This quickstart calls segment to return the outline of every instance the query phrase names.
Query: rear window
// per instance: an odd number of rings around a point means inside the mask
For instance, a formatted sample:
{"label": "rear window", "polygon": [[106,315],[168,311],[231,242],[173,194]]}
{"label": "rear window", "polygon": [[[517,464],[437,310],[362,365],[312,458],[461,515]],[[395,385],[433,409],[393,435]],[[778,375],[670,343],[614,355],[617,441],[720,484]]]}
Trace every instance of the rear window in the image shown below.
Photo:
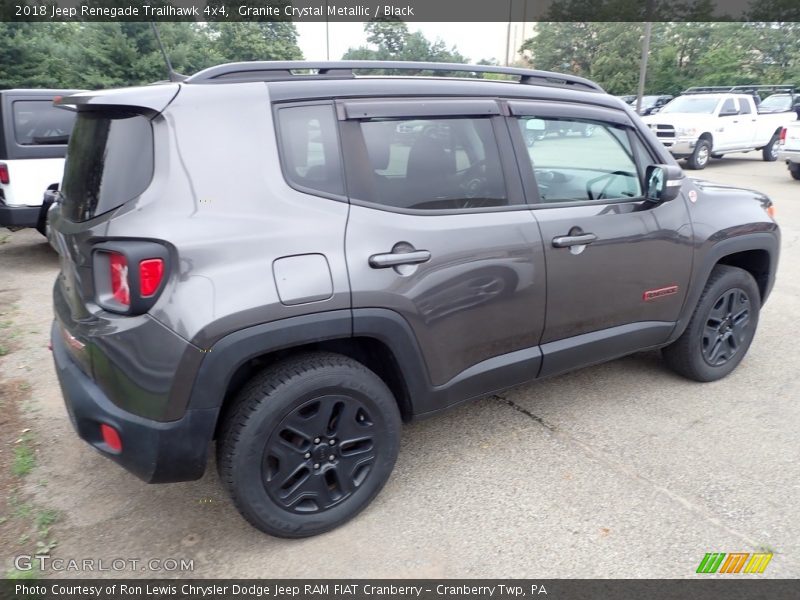
{"label": "rear window", "polygon": [[66,218],[78,222],[87,220],[118,207],[142,193],[149,184],[153,174],[153,137],[151,123],[145,116],[128,114],[110,115],[106,113],[80,113],[71,137],[68,149],[62,188],[63,213]]}
{"label": "rear window", "polygon": [[33,100],[15,101],[12,108],[13,116],[14,135],[17,143],[24,146],[51,145],[66,145],[73,128],[75,120],[75,113],[52,106],[52,100]]}

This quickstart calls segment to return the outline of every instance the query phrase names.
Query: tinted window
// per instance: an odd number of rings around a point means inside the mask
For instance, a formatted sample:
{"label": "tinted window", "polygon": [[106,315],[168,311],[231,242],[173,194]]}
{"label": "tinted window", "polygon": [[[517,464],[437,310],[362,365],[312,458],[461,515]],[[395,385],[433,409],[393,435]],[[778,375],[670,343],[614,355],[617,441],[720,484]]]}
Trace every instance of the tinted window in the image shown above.
{"label": "tinted window", "polygon": [[751,114],[751,110],[749,102],[741,98],[740,103],[740,113],[743,114]]}
{"label": "tinted window", "polygon": [[282,108],[278,110],[279,134],[282,166],[286,177],[290,184],[300,187],[336,195],[344,195],[344,191],[335,116],[331,105],[316,105]]}
{"label": "tinted window", "polygon": [[51,100],[33,100],[29,101],[13,101],[14,136],[19,145],[63,145],[67,144],[69,136],[72,131],[75,120],[75,113],[71,111],[54,107]]}
{"label": "tinted window", "polygon": [[627,132],[624,128],[591,121],[527,117],[519,119],[518,123],[527,147],[542,202],[567,202],[635,198],[642,196],[641,179]]}
{"label": "tinted window", "polygon": [[74,221],[84,221],[113,209],[141,194],[149,184],[153,173],[153,137],[151,124],[146,117],[139,115],[120,115],[110,116],[104,113],[81,113],[77,120],[68,149],[62,188],[64,216]]}
{"label": "tinted window", "polygon": [[473,209],[508,205],[497,145],[490,120],[485,118],[451,118],[447,119],[380,120],[364,121],[360,125],[367,156],[367,180],[365,189],[353,192],[359,199],[397,208],[427,210]]}

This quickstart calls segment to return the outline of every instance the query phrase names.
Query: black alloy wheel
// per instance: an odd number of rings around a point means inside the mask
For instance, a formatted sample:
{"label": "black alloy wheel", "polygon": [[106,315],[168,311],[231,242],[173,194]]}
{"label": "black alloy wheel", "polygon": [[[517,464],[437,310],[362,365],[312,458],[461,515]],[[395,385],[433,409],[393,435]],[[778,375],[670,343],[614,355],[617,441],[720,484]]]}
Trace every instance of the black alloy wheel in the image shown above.
{"label": "black alloy wheel", "polygon": [[706,321],[702,344],[702,355],[706,362],[713,367],[721,366],[733,358],[741,348],[744,342],[750,334],[751,324],[750,316],[751,306],[747,293],[737,287],[724,292],[714,303]]}
{"label": "black alloy wheel", "polygon": [[398,454],[401,418],[395,397],[381,378],[358,361],[339,354],[319,351],[294,356],[278,361],[254,376],[239,393],[225,416],[217,441],[217,466],[222,482],[240,513],[255,527],[268,534],[289,538],[301,538],[326,532],[351,519],[367,506],[383,487],[391,473]]}
{"label": "black alloy wheel", "polygon": [[341,395],[327,395],[308,401],[288,414],[273,432],[266,445],[263,460],[263,479],[266,490],[272,499],[285,510],[301,514],[325,511],[348,499],[364,482],[369,475],[386,434],[385,427],[380,420],[374,419],[368,406],[356,397]]}

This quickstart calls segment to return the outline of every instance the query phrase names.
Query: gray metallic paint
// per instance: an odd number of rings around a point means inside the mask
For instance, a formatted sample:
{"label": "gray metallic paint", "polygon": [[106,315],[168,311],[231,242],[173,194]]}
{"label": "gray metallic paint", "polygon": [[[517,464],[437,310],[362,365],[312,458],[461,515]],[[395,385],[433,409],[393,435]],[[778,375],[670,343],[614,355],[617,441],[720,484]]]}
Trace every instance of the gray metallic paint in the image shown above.
{"label": "gray metallic paint", "polygon": [[[661,164],[676,164],[654,136],[618,99],[591,92],[493,82],[368,79],[364,80],[168,86],[86,94],[88,104],[142,105],[159,114],[153,118],[156,170],[151,186],[139,197],[88,222],[77,224],[62,219],[57,206],[51,213],[54,242],[64,258],[54,294],[57,316],[95,357],[101,352],[108,362],[98,383],[120,408],[158,420],[178,420],[187,408],[218,408],[233,370],[253,356],[317,340],[370,336],[390,348],[409,389],[414,415],[430,414],[454,403],[547,375],[663,343],[679,335],[721,250],[765,249],[771,253],[773,279],[778,249],[778,226],[765,214],[759,194],[685,180],[681,197],[659,205],[636,202],[439,215],[400,214],[314,196],[292,189],[279,174],[279,160],[270,102],[335,97],[457,95],[529,98],[584,103],[627,112]],[[170,240],[178,266],[149,315],[119,318],[94,305],[88,249],[95,242],[130,237]],[[274,261],[301,254],[324,255],[330,267],[330,298],[289,306],[282,302],[273,277]],[[389,251],[397,241],[431,252],[431,261],[404,271],[370,268],[369,255]],[[577,225],[601,238],[579,255],[551,247],[547,241]],[[645,288],[677,283],[682,293],[649,303],[637,302]],[[686,194],[697,190],[699,201],[690,204]],[[552,280],[547,288],[545,265]]]}

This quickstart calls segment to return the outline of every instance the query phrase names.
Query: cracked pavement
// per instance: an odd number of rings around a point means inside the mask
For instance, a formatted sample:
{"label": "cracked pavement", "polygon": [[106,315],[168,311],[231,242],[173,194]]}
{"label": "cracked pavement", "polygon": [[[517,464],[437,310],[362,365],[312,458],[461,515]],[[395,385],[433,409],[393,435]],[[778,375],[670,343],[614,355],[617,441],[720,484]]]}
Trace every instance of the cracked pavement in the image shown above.
{"label": "cracked pavement", "polygon": [[782,259],[775,289],[762,314],[759,332],[744,363],[729,378],[708,385],[686,381],[664,369],[657,352],[647,352],[512,390],[459,407],[437,418],[405,426],[396,470],[377,500],[351,523],[323,536],[297,541],[273,539],[256,531],[240,518],[221,489],[213,463],[201,481],[149,487],[97,454],[74,435],[65,412],[46,345],[51,315],[50,291],[59,261],[35,231],[14,232],[0,248],[1,287],[17,290],[20,300],[12,318],[20,333],[20,348],[1,359],[2,376],[25,376],[32,386],[39,465],[26,486],[39,504],[60,510],[63,518],[53,527],[56,558],[193,559],[193,572],[124,571],[103,576],[290,577],[671,577],[692,577],[705,552],[776,552],[763,577],[800,576],[800,467],[798,461],[800,410],[800,354],[793,351],[800,305],[800,183],[791,180],[782,163],[763,163],[757,154],[730,156],[691,176],[763,190],[774,199],[783,233]]}

